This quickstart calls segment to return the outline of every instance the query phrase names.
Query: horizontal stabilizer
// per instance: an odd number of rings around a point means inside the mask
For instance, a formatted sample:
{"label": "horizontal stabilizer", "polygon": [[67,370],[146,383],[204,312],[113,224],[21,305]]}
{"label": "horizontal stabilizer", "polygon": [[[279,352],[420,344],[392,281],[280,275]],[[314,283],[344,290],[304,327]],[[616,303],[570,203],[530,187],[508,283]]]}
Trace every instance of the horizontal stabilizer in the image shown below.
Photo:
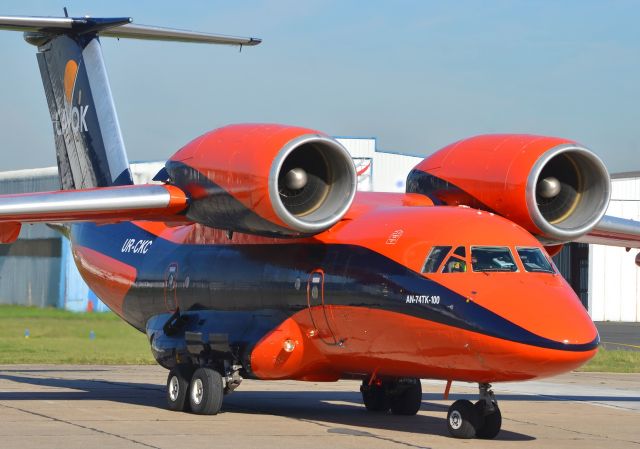
{"label": "horizontal stabilizer", "polygon": [[98,18],[84,17],[78,18],[62,17],[0,16],[0,29],[42,34],[55,36],[61,34],[82,34],[94,32],[101,36],[109,37],[172,41],[229,45],[251,46],[259,44],[262,40],[255,38],[230,36],[161,27],[133,24],[132,19],[127,17],[113,18]]}
{"label": "horizontal stabilizer", "polygon": [[638,221],[605,215],[599,223],[586,235],[576,240],[583,243],[597,244],[633,248],[640,248],[640,222]]}
{"label": "horizontal stabilizer", "polygon": [[249,37],[239,37],[214,34],[160,27],[132,24],[127,24],[122,26],[110,28],[97,34],[101,36],[121,38],[127,38],[153,40],[176,41],[180,42],[218,44],[229,45],[240,45],[253,46],[261,43],[261,39]]}
{"label": "horizontal stabilizer", "polygon": [[[89,221],[96,222],[110,222],[138,220],[169,221],[187,221],[180,213],[184,211],[188,205],[188,199],[183,191],[173,185],[134,185],[76,190],[69,190],[20,194],[0,195],[0,224],[9,223],[23,223],[46,222],[56,223]],[[0,226],[0,233],[10,233],[12,226]]]}
{"label": "horizontal stabilizer", "polygon": [[61,33],[71,30],[76,19],[70,18],[48,17],[11,16],[0,16],[0,29],[30,32],[50,32],[57,31]]}

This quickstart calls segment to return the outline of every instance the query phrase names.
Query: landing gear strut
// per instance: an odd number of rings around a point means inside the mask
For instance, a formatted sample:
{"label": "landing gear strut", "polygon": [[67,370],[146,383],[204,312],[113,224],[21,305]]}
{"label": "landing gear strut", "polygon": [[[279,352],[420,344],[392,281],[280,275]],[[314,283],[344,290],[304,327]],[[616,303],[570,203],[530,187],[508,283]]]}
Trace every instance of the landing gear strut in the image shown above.
{"label": "landing gear strut", "polygon": [[490,384],[482,382],[479,386],[480,397],[479,401],[474,404],[467,400],[457,400],[450,406],[447,416],[447,424],[449,430],[453,437],[467,439],[475,437],[485,439],[492,439],[499,433],[501,426],[501,413]]}
{"label": "landing gear strut", "polygon": [[500,431],[502,422],[501,413],[490,384],[486,383],[482,384],[479,384],[480,395],[480,399],[474,406],[478,413],[482,418],[480,427],[476,429],[476,437],[486,439],[493,439]]}
{"label": "landing gear strut", "polygon": [[402,415],[414,415],[419,411],[422,400],[422,392],[420,380],[416,378],[398,378],[400,379],[386,380],[376,379],[363,381],[361,389],[364,405],[368,411],[377,412],[386,412],[390,410],[393,414]]}

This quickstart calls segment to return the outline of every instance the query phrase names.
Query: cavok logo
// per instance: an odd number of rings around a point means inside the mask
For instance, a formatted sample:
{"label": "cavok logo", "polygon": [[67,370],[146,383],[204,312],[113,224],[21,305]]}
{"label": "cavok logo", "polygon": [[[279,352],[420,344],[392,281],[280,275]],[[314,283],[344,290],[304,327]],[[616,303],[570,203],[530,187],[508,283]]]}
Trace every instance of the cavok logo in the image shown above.
{"label": "cavok logo", "polygon": [[[62,133],[70,128],[74,132],[82,131],[87,132],[86,115],[90,105],[79,105],[75,106],[72,104],[78,72],[78,64],[73,60],[69,60],[66,65],[64,73],[64,103],[63,108],[58,110],[58,120],[53,122],[58,136],[63,134]],[[78,103],[81,99],[81,91],[78,97]]]}

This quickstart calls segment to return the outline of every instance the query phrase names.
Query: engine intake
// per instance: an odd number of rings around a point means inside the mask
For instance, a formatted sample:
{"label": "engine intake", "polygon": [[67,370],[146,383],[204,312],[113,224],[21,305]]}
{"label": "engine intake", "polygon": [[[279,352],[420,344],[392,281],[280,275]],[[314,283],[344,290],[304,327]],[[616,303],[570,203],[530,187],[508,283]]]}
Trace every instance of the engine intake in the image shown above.
{"label": "engine intake", "polygon": [[610,177],[604,164],[595,154],[584,148],[574,145],[560,145],[549,150],[540,157],[533,166],[527,181],[527,207],[534,222],[542,232],[559,240],[573,240],[590,231],[602,218],[608,205],[610,194]]}
{"label": "engine intake", "polygon": [[460,141],[441,149],[418,164],[409,175],[407,181],[407,192],[427,194],[436,204],[465,205],[497,213],[513,221],[537,236],[543,243],[551,245],[574,240],[589,232],[603,217],[608,205],[610,193],[610,177],[603,163],[594,153],[572,141],[558,138],[527,135],[483,135]]}
{"label": "engine intake", "polygon": [[277,199],[274,203],[274,208],[280,219],[293,228],[305,233],[316,233],[327,229],[341,219],[348,209],[355,194],[357,179],[354,164],[347,150],[336,141],[327,137],[306,135],[296,138],[285,145],[272,164],[269,180],[269,192],[272,199]]}
{"label": "engine intake", "polygon": [[301,236],[317,234],[329,228],[339,221],[349,208],[354,198],[357,184],[357,176],[351,156],[343,146],[333,139],[316,131],[302,128],[279,125],[231,125],[208,133],[192,141],[171,157],[165,166],[171,181],[190,195],[191,203],[186,216],[196,222],[217,228],[270,236]]}

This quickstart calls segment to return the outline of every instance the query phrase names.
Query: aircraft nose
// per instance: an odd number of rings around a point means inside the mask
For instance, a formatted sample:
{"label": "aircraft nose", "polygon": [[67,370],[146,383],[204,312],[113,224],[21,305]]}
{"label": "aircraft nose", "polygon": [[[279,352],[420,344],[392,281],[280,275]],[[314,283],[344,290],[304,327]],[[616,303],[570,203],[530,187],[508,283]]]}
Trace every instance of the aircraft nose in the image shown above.
{"label": "aircraft nose", "polygon": [[599,338],[596,327],[576,295],[566,283],[562,282],[540,282],[537,288],[522,292],[517,300],[505,301],[493,310],[514,325],[499,339],[491,341],[476,341],[484,348],[478,352],[484,353],[483,362],[495,370],[503,380],[527,379],[557,375],[577,368],[585,363],[597,353]]}
{"label": "aircraft nose", "polygon": [[535,317],[531,316],[530,330],[546,339],[561,343],[566,346],[567,350],[597,346],[599,342],[598,332],[586,309],[575,293],[566,283],[562,282],[560,285],[554,284],[548,285],[535,294],[546,296],[538,300],[540,307]]}
{"label": "aircraft nose", "polygon": [[538,293],[547,296],[538,302],[546,311],[540,310],[536,318],[532,318],[528,330],[540,337],[539,341],[531,351],[530,370],[534,377],[543,377],[563,373],[578,368],[596,355],[599,342],[598,331],[586,310],[575,293],[565,282],[560,285],[549,285]]}

